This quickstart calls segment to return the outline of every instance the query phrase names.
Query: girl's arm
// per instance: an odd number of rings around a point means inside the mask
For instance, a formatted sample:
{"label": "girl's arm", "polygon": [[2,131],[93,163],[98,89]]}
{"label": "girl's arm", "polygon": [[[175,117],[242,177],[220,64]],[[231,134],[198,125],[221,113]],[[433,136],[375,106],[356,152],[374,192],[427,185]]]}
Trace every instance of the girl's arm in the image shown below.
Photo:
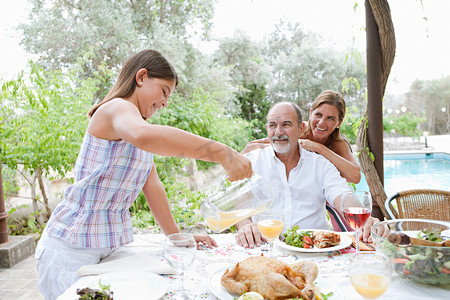
{"label": "girl's arm", "polygon": [[179,232],[179,228],[174,219],[170,208],[166,192],[163,185],[158,176],[155,165],[153,164],[151,172],[142,190],[153,216],[165,235]]}
{"label": "girl's arm", "polygon": [[334,164],[339,171],[342,177],[346,179],[349,182],[355,183],[359,183],[361,176],[361,171],[360,167],[358,163],[352,154],[348,143],[343,140],[339,141],[335,141],[332,146],[333,150],[330,149],[324,145],[307,139],[302,139],[298,141],[304,149],[318,153],[327,158],[330,162]]}
{"label": "girl's arm", "polygon": [[[164,187],[158,176],[155,165],[153,164],[151,172],[143,188],[143,192],[145,196],[150,209],[156,221],[161,228],[165,235],[179,232],[179,228],[174,219],[172,214]],[[204,244],[210,248],[218,246],[217,242],[207,234],[195,234],[194,236],[199,248]]]}
{"label": "girl's arm", "polygon": [[141,116],[136,106],[131,102],[121,99],[114,99],[102,105],[95,113],[90,121],[88,132],[96,137],[111,140],[118,140],[122,139],[141,149],[158,155],[182,157],[197,159],[213,162],[220,163],[228,174],[231,181],[251,177],[252,173],[251,162],[244,156],[233,149],[219,142],[204,138],[170,126],[148,124]]}

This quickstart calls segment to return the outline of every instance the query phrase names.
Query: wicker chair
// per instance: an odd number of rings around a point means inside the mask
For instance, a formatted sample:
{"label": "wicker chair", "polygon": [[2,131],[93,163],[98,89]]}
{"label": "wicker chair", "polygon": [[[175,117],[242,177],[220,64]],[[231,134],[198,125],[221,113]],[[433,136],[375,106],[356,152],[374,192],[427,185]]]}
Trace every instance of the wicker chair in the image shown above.
{"label": "wicker chair", "polygon": [[[388,199],[385,203],[385,208],[387,213],[391,219],[426,219],[446,221],[450,222],[450,191],[427,189],[415,189],[413,190],[408,190],[397,193]],[[397,209],[394,208],[391,202],[396,199]]]}

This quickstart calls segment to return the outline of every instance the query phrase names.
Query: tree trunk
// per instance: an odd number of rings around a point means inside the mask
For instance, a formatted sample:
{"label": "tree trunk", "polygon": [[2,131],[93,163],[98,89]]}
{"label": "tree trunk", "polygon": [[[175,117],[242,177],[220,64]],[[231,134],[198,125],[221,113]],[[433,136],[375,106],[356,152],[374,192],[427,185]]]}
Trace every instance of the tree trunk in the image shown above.
{"label": "tree trunk", "polygon": [[8,215],[6,212],[5,206],[3,189],[2,174],[2,169],[1,160],[0,163],[0,244],[5,243],[8,241],[8,234],[7,223],[6,218],[7,220]]}
{"label": "tree trunk", "polygon": [[40,225],[42,225],[43,221],[42,222],[42,217],[40,213],[37,199],[36,186],[37,172],[36,172],[31,176],[30,181],[30,189],[33,208],[33,210],[35,214],[35,218],[36,222]]}
{"label": "tree trunk", "polygon": [[44,204],[46,209],[46,219],[48,220],[50,217],[52,212],[49,206],[49,203],[48,198],[46,195],[45,188],[42,177],[42,174],[39,168],[36,172],[37,173],[37,177],[40,189],[43,199]]}
{"label": "tree trunk", "polygon": [[[365,117],[361,123],[358,133],[357,141],[359,160],[374,200],[374,212],[372,215],[381,219],[388,216],[384,208],[384,203],[387,197],[384,191],[383,182],[383,149],[382,114],[382,98],[384,94],[387,81],[395,55],[395,36],[389,6],[386,0],[366,0],[366,25],[367,47],[367,69],[368,91],[368,105],[366,111]],[[371,127],[368,133],[368,126]]]}

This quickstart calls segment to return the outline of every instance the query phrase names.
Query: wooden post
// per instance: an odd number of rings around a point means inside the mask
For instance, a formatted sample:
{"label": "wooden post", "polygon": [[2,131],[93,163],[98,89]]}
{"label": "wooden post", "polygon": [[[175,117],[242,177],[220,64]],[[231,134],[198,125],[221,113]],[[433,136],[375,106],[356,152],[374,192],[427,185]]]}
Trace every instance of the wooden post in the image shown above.
{"label": "wooden post", "polygon": [[7,224],[6,219],[8,215],[6,212],[4,198],[3,189],[3,185],[1,173],[2,168],[1,161],[0,164],[0,244],[5,243],[8,241],[8,235]]}
{"label": "wooden post", "polygon": [[[366,40],[367,78],[368,100],[367,112],[368,124],[368,141],[370,152],[375,156],[374,164],[381,183],[384,186],[383,149],[383,132],[382,99],[382,59],[379,32],[377,24],[375,20],[369,0],[365,0],[366,18]],[[383,220],[383,215],[375,200],[372,215],[373,216]]]}

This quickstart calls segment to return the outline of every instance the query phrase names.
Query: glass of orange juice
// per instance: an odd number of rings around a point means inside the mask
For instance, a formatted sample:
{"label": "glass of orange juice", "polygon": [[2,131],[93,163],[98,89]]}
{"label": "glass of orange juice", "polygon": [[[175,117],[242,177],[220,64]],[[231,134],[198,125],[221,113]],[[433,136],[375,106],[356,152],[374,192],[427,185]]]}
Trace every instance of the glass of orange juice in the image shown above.
{"label": "glass of orange juice", "polygon": [[262,235],[268,240],[269,244],[269,257],[273,257],[273,243],[276,238],[280,235],[283,229],[284,225],[283,215],[280,210],[273,209],[269,209],[265,211],[260,213],[256,217],[257,222],[257,226]]}
{"label": "glass of orange juice", "polygon": [[373,252],[360,252],[351,257],[349,268],[349,276],[352,285],[358,293],[366,299],[376,299],[382,295],[387,290],[391,280],[391,267],[389,259],[381,253]]}

